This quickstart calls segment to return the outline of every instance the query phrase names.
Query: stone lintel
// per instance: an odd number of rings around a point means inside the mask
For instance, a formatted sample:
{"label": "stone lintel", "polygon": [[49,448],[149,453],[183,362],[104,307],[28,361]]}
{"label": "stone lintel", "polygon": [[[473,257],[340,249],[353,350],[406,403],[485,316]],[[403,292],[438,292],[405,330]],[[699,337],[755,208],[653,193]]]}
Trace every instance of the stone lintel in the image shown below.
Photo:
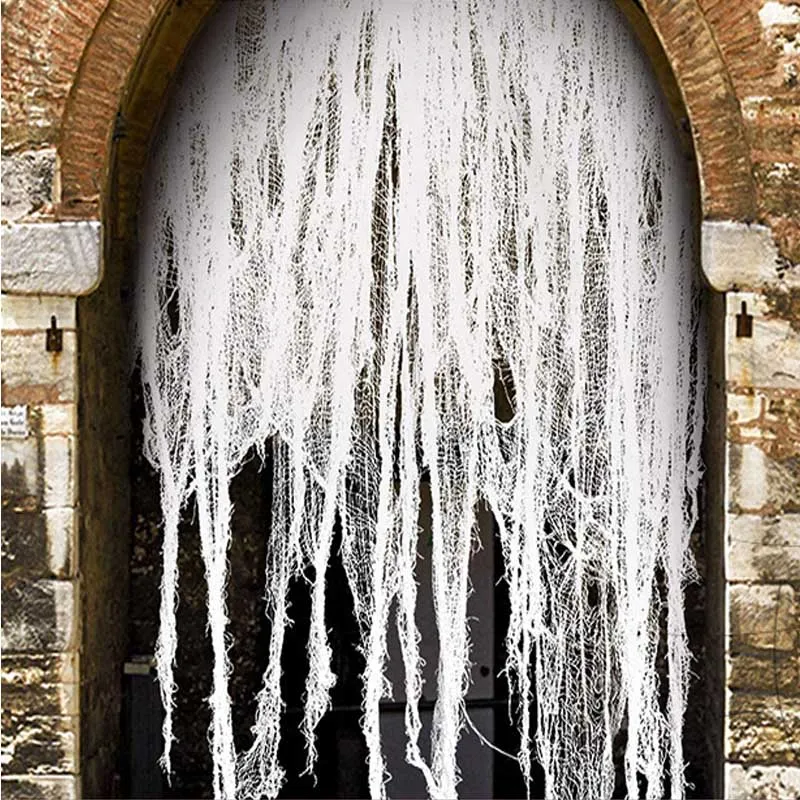
{"label": "stone lintel", "polygon": [[17,294],[42,294],[75,296],[87,294],[95,289],[101,279],[101,224],[96,221],[62,221],[3,225],[1,235],[2,257],[2,291]]}
{"label": "stone lintel", "polygon": [[743,289],[800,288],[800,268],[789,265],[780,257],[770,228],[764,225],[722,220],[707,220],[702,223],[701,241],[701,262],[703,271],[711,286],[718,291],[739,291]]}

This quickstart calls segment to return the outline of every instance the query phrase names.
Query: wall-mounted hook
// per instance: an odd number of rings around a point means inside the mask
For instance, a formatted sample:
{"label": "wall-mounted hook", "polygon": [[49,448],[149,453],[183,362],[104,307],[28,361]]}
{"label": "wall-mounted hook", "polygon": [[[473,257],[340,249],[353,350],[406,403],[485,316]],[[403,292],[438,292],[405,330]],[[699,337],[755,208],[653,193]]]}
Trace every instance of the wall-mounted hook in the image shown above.
{"label": "wall-mounted hook", "polygon": [[46,332],[46,352],[61,352],[63,348],[63,331],[57,325],[57,321],[55,316],[51,316],[51,322],[50,327]]}
{"label": "wall-mounted hook", "polygon": [[742,338],[752,338],[752,326],[753,316],[747,313],[747,309],[746,302],[742,300],[740,313],[736,317],[736,336]]}

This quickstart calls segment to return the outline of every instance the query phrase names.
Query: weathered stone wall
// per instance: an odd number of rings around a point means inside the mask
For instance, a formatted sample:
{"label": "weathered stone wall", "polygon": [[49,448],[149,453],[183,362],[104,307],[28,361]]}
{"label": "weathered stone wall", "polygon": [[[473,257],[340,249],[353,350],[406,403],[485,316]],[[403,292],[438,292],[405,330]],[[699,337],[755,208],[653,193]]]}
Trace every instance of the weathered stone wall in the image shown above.
{"label": "weathered stone wall", "polygon": [[[2,790],[5,797],[73,798],[78,796],[79,753],[80,635],[76,476],[77,452],[76,375],[77,371],[75,301],[71,298],[24,298],[5,295],[2,302],[3,406],[20,406],[24,422],[2,440]],[[62,351],[46,351],[46,332],[53,318],[62,332]]]}
{"label": "weathered stone wall", "polygon": [[[125,624],[125,571],[129,536],[125,351],[120,294],[129,259],[141,172],[152,130],[177,63],[215,0],[2,0],[2,92],[3,406],[25,406],[29,435],[3,440],[3,791],[18,797],[60,797],[112,792]],[[800,797],[799,724],[800,496],[800,300],[800,3],[788,0],[618,0],[632,14],[642,5],[674,73],[698,160],[703,208],[703,267],[715,289],[730,293],[712,315],[712,393],[708,436],[707,659],[718,661],[718,692],[709,687],[720,725],[708,734],[730,797]],[[53,353],[44,347],[52,316],[61,332],[62,349]],[[90,293],[100,281],[101,261],[108,273],[98,292],[76,306],[75,295]]]}
{"label": "weathered stone wall", "polygon": [[[727,295],[728,322],[726,328],[728,412],[727,459],[727,578],[728,582],[727,737],[728,784],[732,793],[753,798],[800,797],[800,291],[772,289],[763,293],[731,292]],[[752,336],[741,336],[744,313],[751,317]]]}

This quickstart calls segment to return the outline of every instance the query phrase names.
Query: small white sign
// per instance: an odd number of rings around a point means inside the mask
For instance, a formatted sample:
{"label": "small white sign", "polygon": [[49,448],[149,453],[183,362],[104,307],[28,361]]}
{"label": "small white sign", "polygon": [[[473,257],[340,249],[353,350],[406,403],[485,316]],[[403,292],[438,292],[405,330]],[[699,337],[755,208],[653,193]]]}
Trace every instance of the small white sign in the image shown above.
{"label": "small white sign", "polygon": [[29,434],[27,418],[27,406],[23,405],[15,406],[2,406],[2,415],[0,419],[0,435],[4,438],[27,438]]}

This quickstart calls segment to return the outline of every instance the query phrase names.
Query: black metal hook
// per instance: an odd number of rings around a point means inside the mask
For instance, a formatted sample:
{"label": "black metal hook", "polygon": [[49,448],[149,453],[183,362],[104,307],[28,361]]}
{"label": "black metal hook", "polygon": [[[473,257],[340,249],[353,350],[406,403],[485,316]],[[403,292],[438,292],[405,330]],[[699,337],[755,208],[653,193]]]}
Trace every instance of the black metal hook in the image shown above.
{"label": "black metal hook", "polygon": [[63,331],[57,325],[57,321],[55,316],[51,316],[51,322],[50,327],[46,332],[46,352],[61,352],[63,349]]}

